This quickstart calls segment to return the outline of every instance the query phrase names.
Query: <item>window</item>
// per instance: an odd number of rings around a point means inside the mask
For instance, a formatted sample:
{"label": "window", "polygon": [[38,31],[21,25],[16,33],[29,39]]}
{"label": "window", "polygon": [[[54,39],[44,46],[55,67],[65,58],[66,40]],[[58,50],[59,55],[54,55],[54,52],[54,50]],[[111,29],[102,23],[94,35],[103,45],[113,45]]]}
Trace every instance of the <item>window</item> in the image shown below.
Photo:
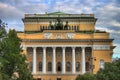
{"label": "window", "polygon": [[90,66],[89,62],[86,62],[86,71],[89,71]]}
{"label": "window", "polygon": [[53,52],[48,52],[48,57],[51,57],[52,53]]}
{"label": "window", "polygon": [[79,57],[80,57],[80,52],[76,52],[76,56]]}
{"label": "window", "polygon": [[39,80],[41,80],[41,78],[36,79]]}
{"label": "window", "polygon": [[68,52],[66,53],[67,57],[70,57],[72,55],[70,54],[72,53]]}
{"label": "window", "polygon": [[70,71],[70,66],[71,66],[70,62],[67,62],[66,65],[66,71]]}
{"label": "window", "polygon": [[61,78],[57,78],[57,80],[61,80]]}
{"label": "window", "polygon": [[57,65],[57,71],[61,71],[61,62],[58,62]]}
{"label": "window", "polygon": [[61,53],[59,52],[57,52],[57,57],[60,57],[61,55]]}
{"label": "window", "polygon": [[52,63],[50,62],[48,62],[48,71],[52,71]]}
{"label": "window", "polygon": [[43,56],[43,52],[39,52],[39,56],[42,57]]}
{"label": "window", "polygon": [[38,65],[39,71],[42,71],[42,62],[39,62]]}
{"label": "window", "polygon": [[29,52],[30,56],[32,57],[33,56],[33,52]]}
{"label": "window", "polygon": [[104,69],[104,60],[102,58],[100,61],[100,69]]}
{"label": "window", "polygon": [[80,62],[76,62],[76,71],[80,71]]}

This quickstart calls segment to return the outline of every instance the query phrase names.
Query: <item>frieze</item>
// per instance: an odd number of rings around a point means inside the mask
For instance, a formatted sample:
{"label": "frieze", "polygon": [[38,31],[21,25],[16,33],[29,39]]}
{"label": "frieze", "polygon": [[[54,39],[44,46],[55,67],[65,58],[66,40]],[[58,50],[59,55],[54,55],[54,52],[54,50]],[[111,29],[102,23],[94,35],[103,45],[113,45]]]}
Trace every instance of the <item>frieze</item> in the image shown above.
{"label": "frieze", "polygon": [[52,33],[44,33],[44,38],[46,39],[50,39],[50,38],[52,35]]}

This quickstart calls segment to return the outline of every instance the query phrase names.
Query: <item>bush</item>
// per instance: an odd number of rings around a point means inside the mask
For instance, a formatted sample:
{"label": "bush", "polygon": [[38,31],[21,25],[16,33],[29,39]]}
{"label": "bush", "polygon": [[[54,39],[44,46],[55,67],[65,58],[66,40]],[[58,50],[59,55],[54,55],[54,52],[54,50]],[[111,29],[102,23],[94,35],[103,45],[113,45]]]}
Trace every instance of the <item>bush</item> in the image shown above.
{"label": "bush", "polygon": [[94,74],[90,73],[85,73],[84,75],[80,75],[75,79],[78,80],[95,80],[95,78]]}

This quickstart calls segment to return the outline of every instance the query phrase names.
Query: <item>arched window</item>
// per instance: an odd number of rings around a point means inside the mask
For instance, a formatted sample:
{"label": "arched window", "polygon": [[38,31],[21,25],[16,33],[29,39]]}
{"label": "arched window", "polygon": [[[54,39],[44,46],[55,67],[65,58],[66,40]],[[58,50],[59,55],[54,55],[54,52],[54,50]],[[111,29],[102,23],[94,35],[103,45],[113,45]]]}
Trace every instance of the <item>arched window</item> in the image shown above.
{"label": "arched window", "polygon": [[39,71],[42,71],[42,62],[39,62],[38,65]]}
{"label": "arched window", "polygon": [[100,69],[104,69],[104,60],[102,58],[100,61]]}
{"label": "arched window", "polygon": [[61,66],[62,68],[61,63],[62,62],[58,62],[57,65],[57,71],[61,71]]}
{"label": "arched window", "polygon": [[89,71],[90,66],[89,62],[86,62],[86,71]]}
{"label": "arched window", "polygon": [[48,71],[52,71],[52,63],[50,62],[48,62]]}
{"label": "arched window", "polygon": [[80,71],[80,62],[76,62],[76,71]]}
{"label": "arched window", "polygon": [[70,66],[71,66],[70,62],[67,62],[66,65],[66,71],[70,71]]}

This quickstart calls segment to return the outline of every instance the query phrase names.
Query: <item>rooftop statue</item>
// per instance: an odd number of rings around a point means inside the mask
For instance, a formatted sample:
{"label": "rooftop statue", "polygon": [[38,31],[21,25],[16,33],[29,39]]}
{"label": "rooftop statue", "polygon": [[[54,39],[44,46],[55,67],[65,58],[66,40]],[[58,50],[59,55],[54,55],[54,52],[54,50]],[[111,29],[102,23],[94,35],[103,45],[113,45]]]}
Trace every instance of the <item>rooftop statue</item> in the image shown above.
{"label": "rooftop statue", "polygon": [[68,30],[69,28],[68,22],[67,20],[65,26],[63,26],[63,24],[61,20],[59,19],[61,18],[57,18],[57,23],[56,21],[54,25],[53,25],[51,20],[49,23],[49,29],[54,30]]}
{"label": "rooftop statue", "polygon": [[68,22],[67,20],[66,23],[64,27],[64,30],[68,30],[69,27]]}
{"label": "rooftop statue", "polygon": [[57,18],[57,23],[55,27],[56,30],[63,30],[63,25],[60,19],[61,18]]}
{"label": "rooftop statue", "polygon": [[50,21],[49,24],[50,29],[53,30],[54,30],[54,26],[52,25],[52,21]]}

